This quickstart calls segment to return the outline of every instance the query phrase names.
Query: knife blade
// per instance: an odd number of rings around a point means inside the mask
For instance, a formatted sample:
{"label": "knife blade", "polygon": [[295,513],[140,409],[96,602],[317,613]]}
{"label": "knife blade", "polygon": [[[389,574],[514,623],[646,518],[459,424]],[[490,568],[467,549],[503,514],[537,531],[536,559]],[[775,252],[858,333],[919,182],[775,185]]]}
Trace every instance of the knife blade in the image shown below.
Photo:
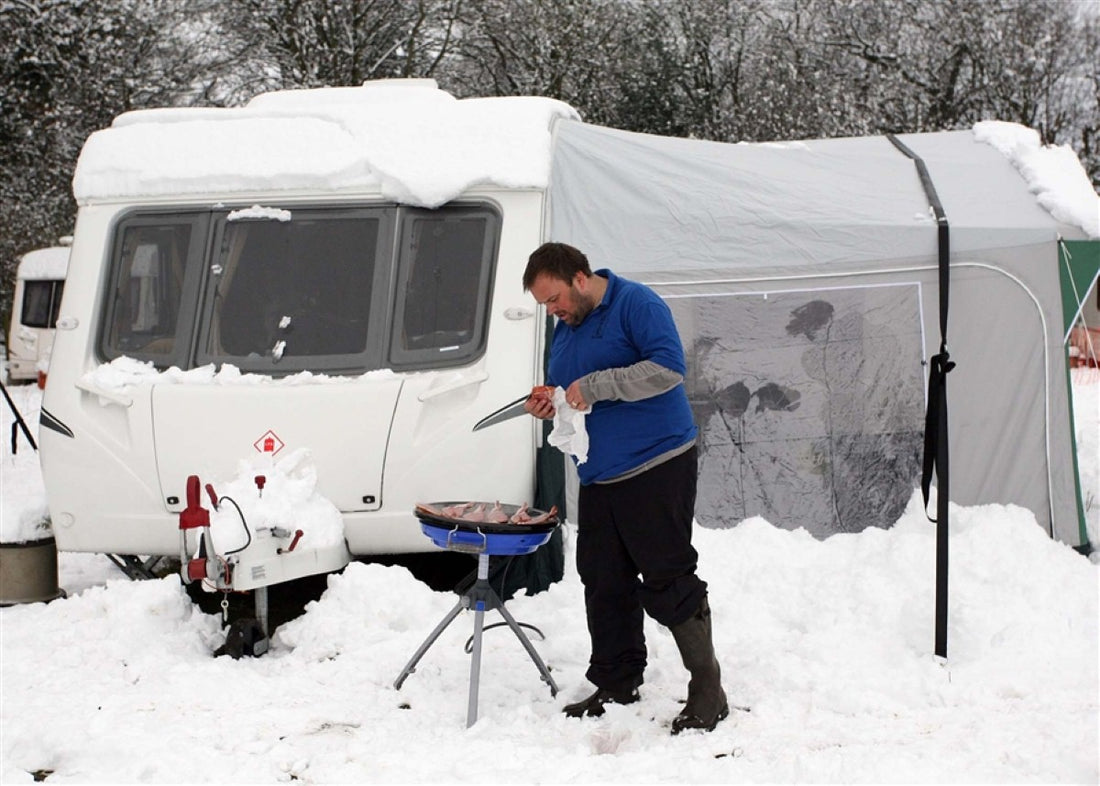
{"label": "knife blade", "polygon": [[525,413],[524,405],[531,394],[525,394],[519,398],[494,411],[480,420],[474,425],[472,430],[476,431],[516,417]]}

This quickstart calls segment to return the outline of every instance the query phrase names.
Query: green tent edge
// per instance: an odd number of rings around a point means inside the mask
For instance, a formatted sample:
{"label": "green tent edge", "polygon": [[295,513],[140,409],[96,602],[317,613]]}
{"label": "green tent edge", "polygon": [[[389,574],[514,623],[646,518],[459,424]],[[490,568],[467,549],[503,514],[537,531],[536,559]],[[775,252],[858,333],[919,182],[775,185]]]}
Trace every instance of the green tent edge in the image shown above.
{"label": "green tent edge", "polygon": [[[1059,245],[1059,271],[1063,310],[1063,336],[1067,335],[1069,330],[1076,318],[1080,306],[1078,296],[1088,296],[1092,284],[1100,271],[1100,242],[1092,240],[1062,240]],[[1088,549],[1090,545],[1085,515],[1077,454],[1076,431],[1072,402],[1072,384],[1068,348],[1063,344],[1069,409],[1072,466],[1075,485],[1080,543],[1078,549]]]}

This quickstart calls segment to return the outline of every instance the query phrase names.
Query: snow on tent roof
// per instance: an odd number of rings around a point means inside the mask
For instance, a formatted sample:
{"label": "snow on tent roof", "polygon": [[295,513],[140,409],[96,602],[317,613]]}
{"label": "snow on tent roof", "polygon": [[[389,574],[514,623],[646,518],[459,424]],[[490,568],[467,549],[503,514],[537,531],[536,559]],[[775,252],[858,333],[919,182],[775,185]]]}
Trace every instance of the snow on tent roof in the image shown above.
{"label": "snow on tent roof", "polygon": [[559,101],[535,97],[457,99],[436,87],[434,80],[385,80],[361,86],[283,91],[259,95],[243,108],[143,109],[118,116],[109,128],[91,134],[77,161],[72,187],[78,203],[125,198],[276,191],[380,189],[383,196],[404,203],[434,208],[478,184],[540,188],[548,184],[552,121],[558,117],[579,118],[574,109]]}
{"label": "snow on tent roof", "polygon": [[22,256],[17,271],[17,278],[27,280],[62,280],[66,277],[70,251],[70,247],[50,247],[31,251]]}
{"label": "snow on tent roof", "polygon": [[1027,182],[1030,191],[1035,194],[1038,202],[1058,220],[1069,225],[1080,227],[1089,238],[1100,238],[1100,198],[1074,151],[1069,146],[1043,146],[1037,131],[1018,124],[996,121],[982,121],[974,126],[975,139],[993,146],[1010,160]]}

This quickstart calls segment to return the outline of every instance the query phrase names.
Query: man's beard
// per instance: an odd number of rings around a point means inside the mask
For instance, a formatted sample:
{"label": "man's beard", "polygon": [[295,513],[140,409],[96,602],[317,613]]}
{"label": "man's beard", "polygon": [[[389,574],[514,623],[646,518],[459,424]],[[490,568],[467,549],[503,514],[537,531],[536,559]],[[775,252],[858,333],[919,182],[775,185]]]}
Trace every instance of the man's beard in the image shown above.
{"label": "man's beard", "polygon": [[583,295],[576,290],[575,286],[571,285],[572,293],[572,298],[576,305],[575,310],[568,313],[569,318],[564,320],[568,324],[573,327],[580,325],[584,320],[594,309],[597,304],[591,296]]}

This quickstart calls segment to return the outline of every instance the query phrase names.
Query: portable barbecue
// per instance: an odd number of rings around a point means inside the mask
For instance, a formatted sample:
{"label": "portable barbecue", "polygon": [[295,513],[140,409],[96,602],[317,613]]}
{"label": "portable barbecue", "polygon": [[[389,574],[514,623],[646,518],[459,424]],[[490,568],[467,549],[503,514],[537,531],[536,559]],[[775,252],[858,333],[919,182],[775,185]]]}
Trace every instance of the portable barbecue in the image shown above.
{"label": "portable barbecue", "polygon": [[[395,689],[400,689],[404,681],[434,642],[463,609],[475,610],[467,718],[467,728],[477,721],[477,713],[484,613],[496,608],[523,646],[550,688],[552,696],[556,696],[558,689],[546,666],[529,640],[488,581],[489,556],[529,554],[548,541],[559,523],[555,515],[537,524],[522,524],[477,522],[430,513],[419,505],[414,512],[420,521],[422,532],[438,546],[452,551],[476,554],[478,559],[477,579],[419,647],[394,683]],[[504,510],[510,516],[519,510],[518,506],[504,505]],[[441,503],[430,506],[437,511],[456,503]],[[543,512],[531,510],[533,517],[543,516]]]}

